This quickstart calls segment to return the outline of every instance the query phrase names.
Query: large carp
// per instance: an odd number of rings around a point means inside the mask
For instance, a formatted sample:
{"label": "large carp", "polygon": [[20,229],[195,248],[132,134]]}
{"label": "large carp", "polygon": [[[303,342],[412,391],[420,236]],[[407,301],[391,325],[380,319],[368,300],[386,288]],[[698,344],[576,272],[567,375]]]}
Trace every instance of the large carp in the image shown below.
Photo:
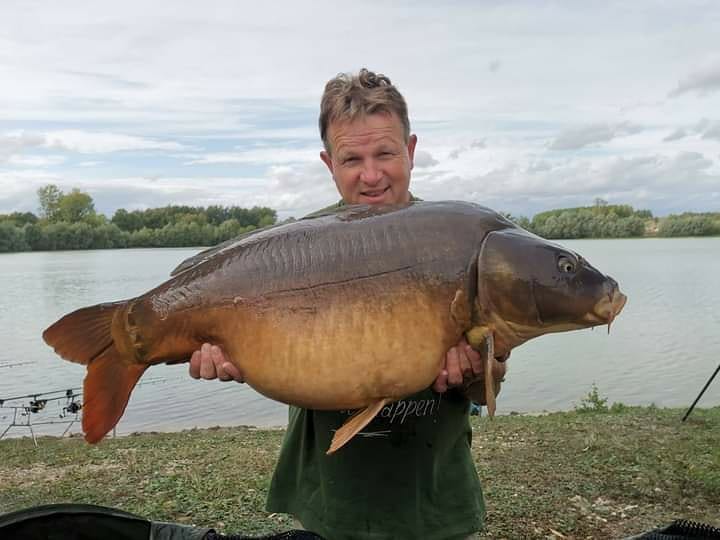
{"label": "large carp", "polygon": [[[485,350],[486,363],[535,336],[611,323],[627,300],[614,280],[598,271],[577,254],[529,233],[488,208],[465,202],[425,202],[385,206],[350,206],[331,214],[261,230],[204,252],[183,262],[166,282],[134,299],[82,308],[63,317],[44,332],[43,338],[64,359],[88,365],[84,386],[83,428],[87,442],[97,442],[116,425],[139,378],[150,365],[186,361],[205,341],[221,346],[254,389],[273,399],[311,409],[362,409],[336,432],[330,451],[336,450],[362,428],[387,404],[428,387],[440,372],[445,352],[465,334],[474,347]],[[492,386],[488,386],[488,404],[492,406]],[[487,369],[486,385],[492,380]]]}

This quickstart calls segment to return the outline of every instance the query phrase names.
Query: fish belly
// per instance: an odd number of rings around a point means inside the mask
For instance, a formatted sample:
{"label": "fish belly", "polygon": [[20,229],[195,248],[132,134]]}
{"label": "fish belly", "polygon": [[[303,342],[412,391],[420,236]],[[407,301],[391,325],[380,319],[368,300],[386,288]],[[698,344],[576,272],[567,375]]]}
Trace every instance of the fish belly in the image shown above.
{"label": "fish belly", "polygon": [[252,387],[272,399],[312,409],[338,409],[363,407],[380,398],[399,399],[429,386],[438,374],[448,348],[457,342],[464,329],[452,318],[450,307],[457,288],[454,284],[430,284],[402,276],[384,277],[380,279],[361,280],[275,295],[263,302],[253,301],[237,306],[231,324],[224,324],[222,340],[225,348]]}

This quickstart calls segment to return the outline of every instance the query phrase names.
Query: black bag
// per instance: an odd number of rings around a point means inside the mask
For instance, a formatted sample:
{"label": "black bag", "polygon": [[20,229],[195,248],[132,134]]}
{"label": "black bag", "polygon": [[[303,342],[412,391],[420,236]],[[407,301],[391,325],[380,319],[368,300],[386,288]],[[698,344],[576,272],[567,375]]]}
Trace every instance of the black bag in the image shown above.
{"label": "black bag", "polygon": [[218,534],[211,528],[201,528],[172,523],[156,522],[116,509],[100,506],[80,504],[53,504],[20,510],[0,516],[0,539],[17,540],[185,540],[323,540],[319,536],[307,531],[291,531],[260,537],[253,537],[238,535],[227,536]]}

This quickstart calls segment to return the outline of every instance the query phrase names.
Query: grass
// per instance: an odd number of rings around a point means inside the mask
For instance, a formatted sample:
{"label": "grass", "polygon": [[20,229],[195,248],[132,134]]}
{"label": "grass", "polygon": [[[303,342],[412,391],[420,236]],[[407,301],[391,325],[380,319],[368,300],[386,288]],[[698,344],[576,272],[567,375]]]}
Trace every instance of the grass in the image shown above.
{"label": "grass", "polygon": [[[607,406],[595,391],[575,411],[535,416],[510,415],[492,419],[473,417],[473,453],[484,488],[488,510],[487,538],[619,538],[661,526],[681,517],[720,526],[720,407],[695,410],[686,423],[679,422],[684,410]],[[155,520],[210,526],[229,533],[255,534],[292,528],[291,517],[264,512],[264,500],[283,434],[281,430],[262,430],[242,427],[187,431],[169,434],[149,433],[111,439],[92,447],[79,438],[41,438],[36,449],[29,438],[0,440],[0,513],[36,505],[58,502],[90,503],[115,507]]]}

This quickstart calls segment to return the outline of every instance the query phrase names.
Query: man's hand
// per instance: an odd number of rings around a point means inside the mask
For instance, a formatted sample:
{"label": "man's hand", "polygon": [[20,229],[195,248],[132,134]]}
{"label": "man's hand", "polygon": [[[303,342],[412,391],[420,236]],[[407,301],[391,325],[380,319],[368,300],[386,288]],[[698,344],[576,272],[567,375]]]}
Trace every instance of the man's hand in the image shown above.
{"label": "man's hand", "polygon": [[243,376],[239,370],[234,364],[230,363],[222,350],[217,346],[204,343],[200,350],[194,352],[191,357],[189,371],[190,376],[196,379],[202,378],[208,380],[217,378],[223,381],[227,381],[234,380],[238,382],[244,382]]}
{"label": "man's hand", "polygon": [[439,393],[443,393],[451,388],[461,386],[466,379],[470,380],[482,375],[483,371],[483,363],[480,353],[474,350],[468,343],[463,336],[458,343],[447,351],[443,368],[432,386],[433,390]]}
{"label": "man's hand", "polygon": [[[439,393],[447,392],[451,388],[461,388],[464,395],[484,406],[487,401],[485,394],[485,366],[481,355],[468,344],[464,336],[460,341],[445,354],[445,364],[433,384],[432,389]],[[500,393],[500,386],[505,377],[507,366],[506,360],[511,356],[509,352],[503,356],[491,359],[491,364],[494,394]]]}

